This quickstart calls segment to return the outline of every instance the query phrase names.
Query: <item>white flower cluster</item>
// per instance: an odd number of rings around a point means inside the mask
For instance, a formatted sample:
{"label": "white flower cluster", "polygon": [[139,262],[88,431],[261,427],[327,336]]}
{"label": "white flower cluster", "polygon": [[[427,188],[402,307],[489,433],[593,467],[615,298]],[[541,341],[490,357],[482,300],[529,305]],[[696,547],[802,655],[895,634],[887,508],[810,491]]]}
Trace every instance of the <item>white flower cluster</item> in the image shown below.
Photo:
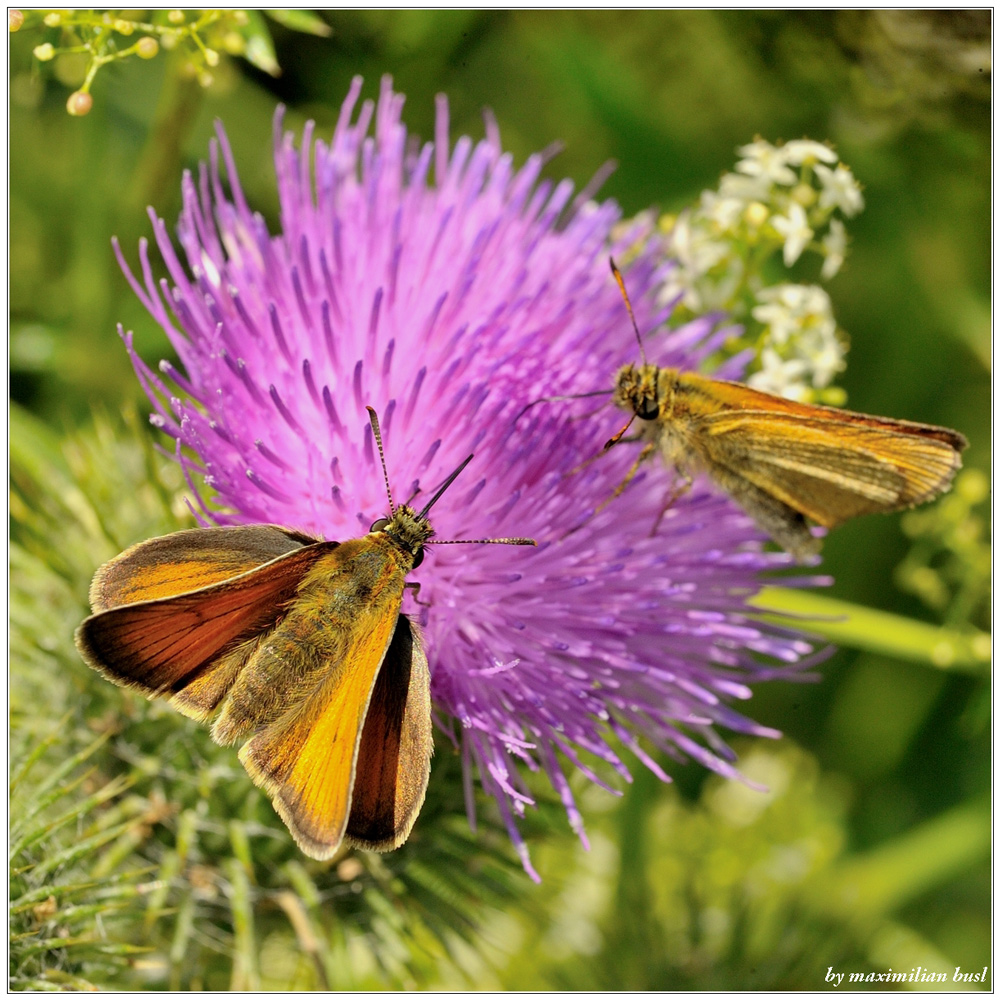
{"label": "white flower cluster", "polygon": [[748,384],[755,388],[802,401],[810,401],[815,394],[812,390],[825,389],[845,366],[844,358],[845,344],[838,336],[829,295],[820,286],[786,283],[762,288],[756,295],[759,304],[753,308],[752,315],[764,328],[759,355],[761,367],[747,378]]}
{"label": "white flower cluster", "polygon": [[668,254],[678,262],[661,291],[663,300],[677,302],[685,312],[697,316],[720,309],[748,325],[746,335],[734,348],[754,347],[758,369],[747,379],[752,386],[794,398],[815,399],[819,394],[832,403],[834,394],[827,390],[835,374],[844,368],[845,341],[839,336],[828,296],[818,285],[767,282],[763,271],[779,253],[786,269],[810,251],[823,257],[819,277],[827,281],[837,273],[845,258],[847,238],[841,215],[849,218],[862,210],[864,203],[858,181],[827,144],[799,139],[778,146],[759,139],[739,149],[740,158],[733,173],[724,174],[717,189],[703,192],[699,204],[661,222],[669,237]]}

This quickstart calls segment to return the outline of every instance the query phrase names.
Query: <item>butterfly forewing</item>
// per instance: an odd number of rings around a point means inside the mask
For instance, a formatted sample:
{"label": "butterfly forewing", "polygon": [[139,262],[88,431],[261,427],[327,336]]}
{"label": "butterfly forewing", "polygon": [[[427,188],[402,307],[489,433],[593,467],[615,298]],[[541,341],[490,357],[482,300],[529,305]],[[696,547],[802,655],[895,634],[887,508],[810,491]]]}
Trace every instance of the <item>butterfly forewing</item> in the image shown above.
{"label": "butterfly forewing", "polygon": [[829,528],[861,514],[898,510],[929,499],[946,489],[961,461],[953,445],[935,437],[902,433],[887,424],[875,426],[867,422],[846,422],[781,413],[749,410],[708,414],[697,421],[708,468],[719,462],[777,498]]}
{"label": "butterfly forewing", "polygon": [[90,588],[90,603],[94,613],[122,605],[184,594],[232,578],[318,540],[306,535],[271,525],[248,525],[189,529],[136,544],[102,566],[95,575]]}
{"label": "butterfly forewing", "polygon": [[[317,559],[337,546],[334,542],[318,542],[307,546],[295,541],[291,551],[232,576],[188,592],[151,599],[136,596],[165,589],[159,571],[166,563],[171,546],[183,568],[182,581],[208,580],[245,563],[252,557],[250,548],[213,562],[211,552],[218,554],[221,539],[216,533],[236,530],[221,528],[183,532],[134,547],[98,572],[100,595],[95,606],[100,609],[78,627],[75,641],[86,662],[112,681],[138,690],[148,697],[175,695],[196,681],[203,686],[197,704],[211,702],[204,689],[218,687],[219,680],[208,681],[205,676],[216,669],[233,669],[232,661],[221,663],[220,658],[251,637],[270,627],[280,617],[283,607],[293,599],[303,574]],[[267,537],[277,546],[285,535],[278,529],[268,529]],[[117,585],[131,573],[138,579],[135,586]],[[147,569],[157,578],[156,584],[142,583]],[[255,544],[251,549],[256,557],[266,556],[268,551]],[[202,540],[195,537],[203,534],[215,537]],[[191,712],[200,717],[200,707]]]}
{"label": "butterfly forewing", "polygon": [[960,451],[967,447],[968,442],[962,434],[949,428],[917,422],[869,415],[836,407],[800,402],[754,389],[741,383],[711,379],[686,371],[678,376],[682,386],[697,393],[709,401],[711,411],[718,411],[720,406],[730,411],[762,411],[785,414],[799,418],[828,420],[838,424],[849,424],[898,433],[911,441],[913,437],[926,437],[945,443],[953,450]]}

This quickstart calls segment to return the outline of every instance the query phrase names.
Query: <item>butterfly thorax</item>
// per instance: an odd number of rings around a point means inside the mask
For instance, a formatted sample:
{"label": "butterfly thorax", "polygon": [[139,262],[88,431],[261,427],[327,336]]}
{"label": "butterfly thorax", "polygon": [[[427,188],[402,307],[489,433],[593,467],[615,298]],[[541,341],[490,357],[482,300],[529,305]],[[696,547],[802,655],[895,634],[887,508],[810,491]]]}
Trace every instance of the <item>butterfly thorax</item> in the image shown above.
{"label": "butterfly thorax", "polygon": [[303,576],[292,603],[286,607],[274,628],[261,633],[250,642],[232,651],[241,661],[252,662],[253,669],[240,671],[213,726],[213,739],[227,745],[272,723],[292,706],[304,704],[332,663],[344,658],[353,634],[374,629],[387,615],[395,622],[407,573],[421,560],[423,543],[431,533],[431,527],[408,507],[401,507],[391,518],[376,522],[368,536],[347,540],[319,558]]}

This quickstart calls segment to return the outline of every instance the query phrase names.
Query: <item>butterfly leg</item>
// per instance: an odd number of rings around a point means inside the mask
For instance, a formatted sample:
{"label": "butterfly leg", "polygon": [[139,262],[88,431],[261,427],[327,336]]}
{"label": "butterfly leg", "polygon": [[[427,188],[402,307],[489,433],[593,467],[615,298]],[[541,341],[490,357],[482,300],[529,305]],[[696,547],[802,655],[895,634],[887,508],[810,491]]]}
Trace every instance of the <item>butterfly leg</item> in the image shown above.
{"label": "butterfly leg", "polygon": [[655,536],[666,513],[679,499],[689,492],[693,484],[693,479],[687,471],[678,467],[676,472],[680,482],[675,477],[675,482],[668,494],[664,504],[653,524],[650,537]]}
{"label": "butterfly leg", "polygon": [[565,474],[564,478],[567,478],[581,472],[602,456],[604,452],[600,452],[588,458]]}
{"label": "butterfly leg", "polygon": [[[602,451],[590,457],[569,471],[564,478],[574,475],[582,471],[603,456],[608,449],[604,448]],[[642,440],[643,435],[639,433],[629,437],[620,439],[621,442],[631,443]],[[634,476],[635,470],[630,474]]]}
{"label": "butterfly leg", "polygon": [[640,452],[635,462],[628,472],[623,480],[608,499],[601,503],[596,509],[597,512],[603,509],[624,492],[628,485],[638,472],[641,465],[645,461],[653,454],[657,447],[655,442],[649,442]]}
{"label": "butterfly leg", "polygon": [[419,593],[422,585],[418,582],[412,581],[408,581],[404,583],[404,589],[411,589],[413,592],[414,602],[424,607],[430,607],[432,603],[419,600]]}

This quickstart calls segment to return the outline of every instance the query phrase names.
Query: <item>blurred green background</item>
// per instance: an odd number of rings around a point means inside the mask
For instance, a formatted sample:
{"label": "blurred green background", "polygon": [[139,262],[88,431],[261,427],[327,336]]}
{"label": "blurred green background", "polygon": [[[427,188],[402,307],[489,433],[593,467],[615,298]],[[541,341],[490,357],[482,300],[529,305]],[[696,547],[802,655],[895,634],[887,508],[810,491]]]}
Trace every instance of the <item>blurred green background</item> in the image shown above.
{"label": "blurred green background", "polygon": [[[826,971],[980,971],[990,961],[990,694],[984,664],[952,668],[846,647],[821,667],[822,683],[758,687],[747,714],[786,733],[781,744],[738,744],[747,774],[773,788],[768,796],[721,784],[693,766],[670,765],[674,787],[639,772],[622,799],[580,787],[593,850],[583,853],[550,793],[528,834],[541,887],[524,878],[481,802],[487,828],[478,839],[464,827],[456,765],[446,763],[411,844],[394,855],[318,872],[282,854],[281,877],[262,871],[256,829],[215,820],[203,783],[178,813],[162,740],[194,742],[192,768],[238,767],[190,725],[109,688],[76,660],[69,634],[85,612],[88,575],[116,547],[178,526],[176,473],[149,448],[142,396],[114,327],[121,321],[149,362],[167,355],[166,341],[129,290],[110,251],[113,234],[134,263],[149,204],[172,225],[180,204],[180,173],[205,158],[216,117],[226,125],[249,202],[274,223],[277,203],[271,159],[272,111],[284,101],[293,129],[312,117],[327,138],[352,76],[362,73],[369,98],[386,72],[408,99],[404,117],[412,133],[432,135],[435,94],[448,94],[453,135],[482,136],[482,108],[491,107],[516,162],[560,139],[565,147],[546,172],[584,184],[609,158],[619,165],[602,190],[630,215],[654,205],[667,212],[691,203],[735,162],[735,148],[755,138],[830,140],[864,186],[866,210],[852,222],[849,261],[829,287],[838,320],[852,340],[843,384],[852,409],[953,426],[970,438],[965,467],[990,475],[990,11],[922,12],[735,12],[325,11],[326,37],[267,21],[280,76],[225,55],[207,88],[185,78],[180,50],[102,68],[87,117],[69,117],[64,106],[84,67],[80,61],[37,62],[31,50],[60,31],[30,24],[10,37],[10,350],[12,517],[12,752],[15,777],[27,761],[34,776],[15,793],[13,823],[38,810],[17,856],[15,985],[93,981],[101,985],[554,988],[830,988]],[[823,548],[834,597],[957,630],[990,628],[986,478],[972,476],[943,513],[863,519],[837,530]],[[72,832],[94,834],[93,850],[67,850]],[[118,919],[95,930],[94,919],[113,898]],[[74,888],[88,881],[108,889],[101,902]],[[100,797],[112,775],[123,783]]]}

